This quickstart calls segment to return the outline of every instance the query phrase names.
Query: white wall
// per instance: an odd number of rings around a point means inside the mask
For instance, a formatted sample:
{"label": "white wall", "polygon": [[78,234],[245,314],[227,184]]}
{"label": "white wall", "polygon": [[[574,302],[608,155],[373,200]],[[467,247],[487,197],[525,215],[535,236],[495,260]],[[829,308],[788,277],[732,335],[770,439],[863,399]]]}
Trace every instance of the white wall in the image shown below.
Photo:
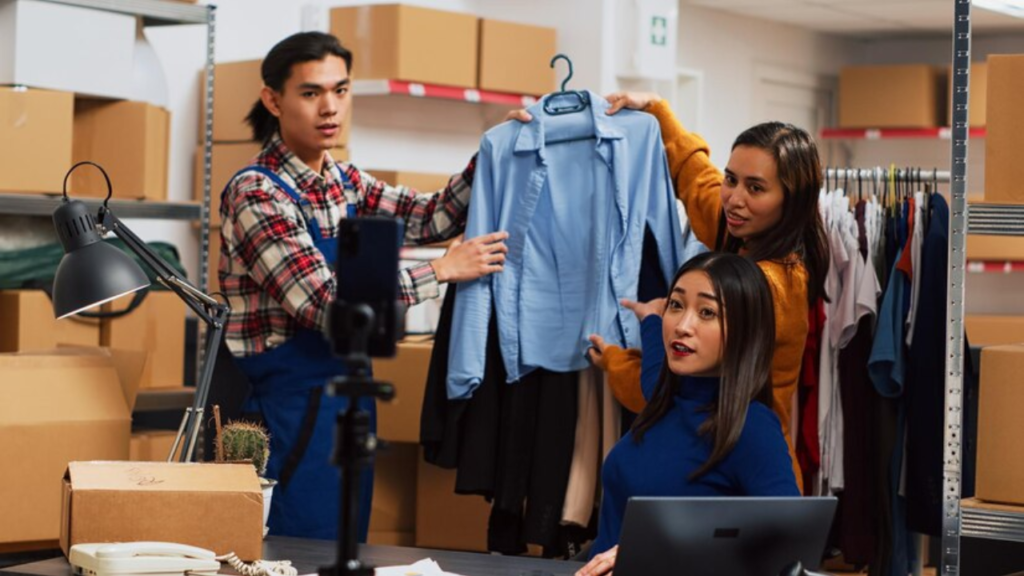
{"label": "white wall", "polygon": [[840,67],[854,60],[857,42],[843,38],[825,35],[788,25],[761,20],[701,7],[682,4],[679,13],[679,66],[703,72],[702,134],[710,145],[713,162],[719,166],[725,166],[731,145],[736,136],[756,122],[756,76],[758,68],[768,66],[805,74],[836,77]]}

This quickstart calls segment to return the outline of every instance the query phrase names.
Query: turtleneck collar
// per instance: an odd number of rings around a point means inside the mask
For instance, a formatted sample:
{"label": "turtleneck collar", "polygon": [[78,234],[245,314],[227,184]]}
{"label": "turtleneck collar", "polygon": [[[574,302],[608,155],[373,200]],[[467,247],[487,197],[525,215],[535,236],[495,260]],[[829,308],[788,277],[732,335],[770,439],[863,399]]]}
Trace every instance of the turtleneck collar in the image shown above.
{"label": "turtleneck collar", "polygon": [[718,396],[720,385],[720,377],[695,377],[685,376],[680,378],[680,387],[679,396],[684,399],[707,403],[713,402]]}

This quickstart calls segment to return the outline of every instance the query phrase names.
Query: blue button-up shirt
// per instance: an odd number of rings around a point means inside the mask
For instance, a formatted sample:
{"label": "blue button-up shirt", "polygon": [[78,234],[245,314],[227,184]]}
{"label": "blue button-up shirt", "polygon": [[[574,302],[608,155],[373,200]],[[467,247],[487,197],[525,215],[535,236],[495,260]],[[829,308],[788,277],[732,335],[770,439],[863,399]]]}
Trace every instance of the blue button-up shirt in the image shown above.
{"label": "blue button-up shirt", "polygon": [[606,114],[608,102],[590,92],[591,107],[581,112],[554,116],[544,113],[542,101],[528,109],[534,119],[529,123],[507,122],[488,131],[482,139],[469,210],[466,234],[467,239],[501,230],[509,232],[507,257],[503,272],[459,284],[453,320],[447,386],[449,399],[469,399],[484,375],[489,319],[495,309],[502,356],[510,383],[538,368],[564,372],[585,368],[589,334],[600,333],[611,343],[635,348],[639,343],[639,326],[634,314],[618,305],[620,298],[636,299],[645,226],[650,228],[657,241],[660,267],[668,283],[683,260],[683,240],[658,122],[648,114],[625,110],[611,117]]}

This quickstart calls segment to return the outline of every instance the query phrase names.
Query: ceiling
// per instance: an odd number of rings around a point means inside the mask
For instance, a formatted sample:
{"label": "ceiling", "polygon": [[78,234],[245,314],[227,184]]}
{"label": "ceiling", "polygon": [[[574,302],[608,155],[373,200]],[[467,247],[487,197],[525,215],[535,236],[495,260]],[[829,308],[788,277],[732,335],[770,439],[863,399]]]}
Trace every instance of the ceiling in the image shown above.
{"label": "ceiling", "polygon": [[[683,0],[683,3],[734,12],[746,16],[777,21],[823,32],[856,36],[902,34],[909,32],[927,34],[952,33],[954,0]],[[975,7],[971,8],[972,33],[1024,32],[1024,20]]]}

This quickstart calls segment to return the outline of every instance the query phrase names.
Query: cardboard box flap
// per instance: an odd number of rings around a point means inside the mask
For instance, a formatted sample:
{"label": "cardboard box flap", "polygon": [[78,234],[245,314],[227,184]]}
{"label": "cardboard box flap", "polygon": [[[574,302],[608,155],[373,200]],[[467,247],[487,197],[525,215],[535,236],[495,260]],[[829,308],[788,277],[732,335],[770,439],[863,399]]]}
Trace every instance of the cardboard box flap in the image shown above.
{"label": "cardboard box flap", "polygon": [[0,370],[4,375],[0,390],[0,421],[6,426],[21,424],[39,425],[44,422],[86,422],[131,420],[120,387],[111,384],[118,381],[118,376],[109,359],[95,357],[27,356],[0,354]]}
{"label": "cardboard box flap", "polygon": [[71,462],[68,467],[68,476],[74,491],[95,490],[150,492],[235,492],[253,493],[254,498],[262,498],[262,493],[254,467],[248,464],[219,464],[160,462]]}
{"label": "cardboard box flap", "polygon": [[124,400],[129,412],[133,412],[148,354],[144,352],[95,347],[62,346],[51,350],[22,352],[16,355],[26,357],[98,358],[103,359],[104,364],[112,366],[117,374]]}

